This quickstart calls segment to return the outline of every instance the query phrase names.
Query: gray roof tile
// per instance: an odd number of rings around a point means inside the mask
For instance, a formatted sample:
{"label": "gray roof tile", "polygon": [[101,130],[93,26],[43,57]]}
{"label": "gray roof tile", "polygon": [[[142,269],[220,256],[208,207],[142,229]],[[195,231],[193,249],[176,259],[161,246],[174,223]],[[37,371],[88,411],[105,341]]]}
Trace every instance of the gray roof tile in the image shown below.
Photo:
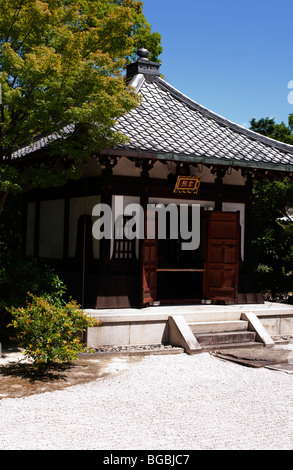
{"label": "gray roof tile", "polygon": [[[146,80],[140,80],[139,92],[143,100],[141,106],[133,110],[130,114],[120,118],[116,127],[118,131],[129,136],[130,140],[129,144],[116,146],[121,149],[143,149],[156,153],[159,158],[177,156],[182,159],[186,158],[196,161],[203,157],[213,159],[213,163],[237,161],[239,165],[252,167],[256,164],[265,168],[277,166],[285,170],[293,171],[293,146],[279,142],[256,133],[231,122],[196,103],[178,91],[159,77],[155,77],[152,81]],[[135,126],[129,126],[129,118],[134,118]]]}
{"label": "gray roof tile", "polygon": [[[137,91],[142,97],[142,104],[128,114],[120,118],[115,129],[128,136],[130,140],[128,144],[118,145],[116,149],[135,150],[154,152],[154,158],[184,160],[198,162],[202,161],[215,164],[232,164],[249,167],[274,168],[286,171],[293,171],[293,146],[263,136],[233,123],[205,108],[187,97],[159,77],[155,77],[151,80],[147,80],[140,74],[132,79],[131,85],[137,85]],[[20,149],[13,154],[13,158],[19,158],[46,147],[53,141],[61,137],[57,134],[53,134],[47,137],[36,138],[33,144]],[[72,126],[63,127],[64,134],[72,132]]]}

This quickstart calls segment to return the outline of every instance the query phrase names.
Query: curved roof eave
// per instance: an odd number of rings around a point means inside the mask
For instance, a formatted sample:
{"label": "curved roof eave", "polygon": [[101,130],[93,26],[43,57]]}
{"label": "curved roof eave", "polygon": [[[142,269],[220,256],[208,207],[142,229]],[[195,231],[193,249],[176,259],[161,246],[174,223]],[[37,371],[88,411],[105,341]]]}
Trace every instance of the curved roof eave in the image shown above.
{"label": "curved roof eave", "polygon": [[[232,166],[246,168],[293,172],[293,145],[287,144],[262,135],[233,122],[204,107],[188,97],[158,76],[149,77],[141,72],[132,77],[129,85],[135,88],[136,92],[144,97],[143,107],[139,107],[128,115],[122,117],[118,122],[118,129],[130,137],[130,144],[123,146],[118,146],[118,150],[137,151],[140,155],[153,153],[154,158],[162,160],[169,160],[202,163],[214,165]],[[167,145],[167,139],[164,147],[164,127],[168,118],[164,104],[160,105],[164,99],[164,92],[175,100],[170,104],[169,113],[174,110],[174,114],[179,120],[183,117],[175,114],[179,112],[176,102],[190,110],[190,117],[194,120],[195,113],[200,121],[200,129],[190,133],[186,132],[185,152],[178,150],[176,145]],[[199,139],[204,141],[202,132],[209,135],[209,149],[205,148],[204,142],[198,144]],[[174,119],[173,144],[178,140],[176,130],[177,121]],[[218,126],[215,134],[210,129],[211,125]],[[160,145],[152,145],[156,140],[159,136]],[[223,151],[227,141],[227,133],[229,133],[227,149]],[[148,128],[146,135],[143,131],[144,126]],[[197,141],[197,145],[191,140],[194,136]],[[157,104],[154,100],[157,93]],[[221,152],[219,152],[219,143],[220,142]],[[172,129],[173,121],[170,128]]]}
{"label": "curved roof eave", "polygon": [[230,128],[249,137],[254,140],[256,140],[272,147],[278,148],[289,153],[293,153],[293,145],[288,144],[271,138],[258,133],[233,122],[201,105],[179,91],[171,85],[159,77],[157,77],[156,82],[161,86],[167,89],[175,96],[180,99],[193,109],[198,111],[222,125]]}

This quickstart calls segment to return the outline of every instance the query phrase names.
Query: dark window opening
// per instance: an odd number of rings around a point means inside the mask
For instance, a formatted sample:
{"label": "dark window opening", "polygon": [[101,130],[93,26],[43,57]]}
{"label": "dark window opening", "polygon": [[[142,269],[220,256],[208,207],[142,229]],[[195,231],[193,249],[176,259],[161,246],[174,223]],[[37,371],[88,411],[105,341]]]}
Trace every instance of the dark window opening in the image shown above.
{"label": "dark window opening", "polygon": [[121,259],[136,260],[135,247],[135,238],[131,239],[132,234],[135,230],[135,224],[130,231],[130,227],[125,224],[132,218],[129,216],[124,216],[122,215],[116,219],[115,224],[115,233],[113,253],[113,259],[117,260]]}

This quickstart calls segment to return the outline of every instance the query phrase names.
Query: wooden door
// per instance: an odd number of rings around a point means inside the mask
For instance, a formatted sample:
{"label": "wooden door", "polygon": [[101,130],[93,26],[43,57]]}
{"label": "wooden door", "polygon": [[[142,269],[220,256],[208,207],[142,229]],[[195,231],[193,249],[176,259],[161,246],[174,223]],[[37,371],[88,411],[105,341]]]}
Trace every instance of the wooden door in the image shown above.
{"label": "wooden door", "polygon": [[209,212],[207,250],[205,268],[204,295],[206,299],[237,302],[239,263],[239,239],[240,235],[239,212]]}
{"label": "wooden door", "polygon": [[156,211],[146,210],[145,213],[144,238],[142,245],[142,303],[143,305],[151,303],[156,299],[157,281],[157,249],[158,245],[157,230],[157,215]]}

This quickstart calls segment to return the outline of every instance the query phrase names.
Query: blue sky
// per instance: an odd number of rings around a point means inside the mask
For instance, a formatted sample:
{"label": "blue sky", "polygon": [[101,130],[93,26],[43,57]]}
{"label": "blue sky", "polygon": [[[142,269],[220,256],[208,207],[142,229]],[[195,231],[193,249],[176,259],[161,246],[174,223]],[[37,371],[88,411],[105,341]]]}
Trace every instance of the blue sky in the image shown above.
{"label": "blue sky", "polygon": [[248,127],[251,118],[274,117],[277,123],[283,121],[287,124],[288,115],[293,112],[293,104],[288,103],[288,94],[293,90],[288,88],[289,81],[293,81],[293,0],[287,0],[159,0],[144,0],[144,15],[154,31],[158,31],[162,36],[163,54],[159,57],[162,61],[161,71],[168,82],[180,91],[202,105],[234,122]]}

